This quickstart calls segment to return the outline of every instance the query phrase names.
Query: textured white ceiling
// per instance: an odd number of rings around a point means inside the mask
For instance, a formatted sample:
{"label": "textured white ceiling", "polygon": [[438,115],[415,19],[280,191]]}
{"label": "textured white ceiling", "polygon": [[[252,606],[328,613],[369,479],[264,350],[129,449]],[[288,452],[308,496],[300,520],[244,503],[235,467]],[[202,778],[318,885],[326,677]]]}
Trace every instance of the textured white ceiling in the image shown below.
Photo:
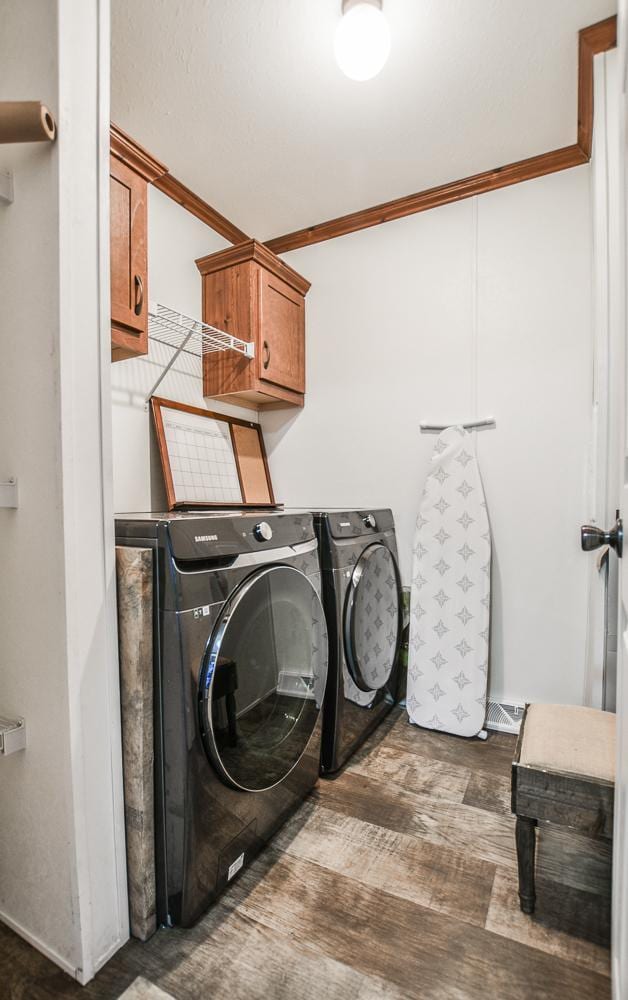
{"label": "textured white ceiling", "polygon": [[344,77],[333,59],[333,33],[340,14],[340,0],[112,0],[112,119],[167,164],[173,174],[249,234],[263,239],[577,141],[577,30],[615,12],[615,0],[383,0],[392,35],[392,52],[383,72],[373,80],[359,84]]}

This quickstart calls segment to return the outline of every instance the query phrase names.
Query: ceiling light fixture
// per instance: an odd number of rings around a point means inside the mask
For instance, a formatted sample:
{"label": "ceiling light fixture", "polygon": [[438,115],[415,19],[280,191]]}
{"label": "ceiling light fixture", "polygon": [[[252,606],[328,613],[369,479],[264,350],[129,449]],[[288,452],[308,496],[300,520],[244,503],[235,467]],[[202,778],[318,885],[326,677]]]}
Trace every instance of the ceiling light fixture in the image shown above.
{"label": "ceiling light fixture", "polygon": [[372,78],[380,72],[389,56],[391,44],[389,25],[382,11],[382,0],[342,0],[342,18],[336,30],[334,47],[336,59],[339,66],[346,76],[357,81],[364,81]]}

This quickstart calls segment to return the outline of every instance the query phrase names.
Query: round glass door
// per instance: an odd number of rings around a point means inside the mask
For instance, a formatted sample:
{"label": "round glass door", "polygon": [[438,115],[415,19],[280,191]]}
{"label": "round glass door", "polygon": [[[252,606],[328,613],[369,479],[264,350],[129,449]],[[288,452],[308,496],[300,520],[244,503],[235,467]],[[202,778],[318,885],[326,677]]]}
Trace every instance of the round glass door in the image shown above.
{"label": "round glass door", "polygon": [[389,679],[397,657],[401,636],[401,590],[398,570],[393,556],[389,549],[380,543],[375,543],[363,551],[354,568],[347,593],[344,622],[345,655],[350,674],[357,687],[364,692],[373,692],[384,686]]}
{"label": "round glass door", "polygon": [[301,572],[289,566],[273,566],[261,570],[244,582],[227,601],[207,646],[200,678],[200,728],[206,751],[222,779],[240,790],[259,791],[270,788],[286,777],[299,761],[314,730],[322,704],[327,674],[328,648],[325,618],[321,602],[310,580]]}

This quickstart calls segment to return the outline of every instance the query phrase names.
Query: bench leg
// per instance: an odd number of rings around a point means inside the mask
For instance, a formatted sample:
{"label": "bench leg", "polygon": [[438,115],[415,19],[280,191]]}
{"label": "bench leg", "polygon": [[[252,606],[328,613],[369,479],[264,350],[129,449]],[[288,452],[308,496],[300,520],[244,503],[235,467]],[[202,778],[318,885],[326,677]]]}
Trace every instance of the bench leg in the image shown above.
{"label": "bench leg", "polygon": [[524,913],[533,914],[535,907],[535,849],[536,829],[537,821],[526,817],[516,816],[516,843],[518,864],[520,908]]}

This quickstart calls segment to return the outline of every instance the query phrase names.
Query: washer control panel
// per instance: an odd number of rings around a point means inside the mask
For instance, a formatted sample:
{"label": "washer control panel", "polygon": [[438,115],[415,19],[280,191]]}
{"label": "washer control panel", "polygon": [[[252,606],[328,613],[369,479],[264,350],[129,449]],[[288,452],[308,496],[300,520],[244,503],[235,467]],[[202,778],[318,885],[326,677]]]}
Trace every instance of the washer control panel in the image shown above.
{"label": "washer control panel", "polygon": [[270,541],[273,536],[273,532],[269,522],[263,521],[256,524],[253,529],[253,534],[256,540],[261,542],[264,541]]}

